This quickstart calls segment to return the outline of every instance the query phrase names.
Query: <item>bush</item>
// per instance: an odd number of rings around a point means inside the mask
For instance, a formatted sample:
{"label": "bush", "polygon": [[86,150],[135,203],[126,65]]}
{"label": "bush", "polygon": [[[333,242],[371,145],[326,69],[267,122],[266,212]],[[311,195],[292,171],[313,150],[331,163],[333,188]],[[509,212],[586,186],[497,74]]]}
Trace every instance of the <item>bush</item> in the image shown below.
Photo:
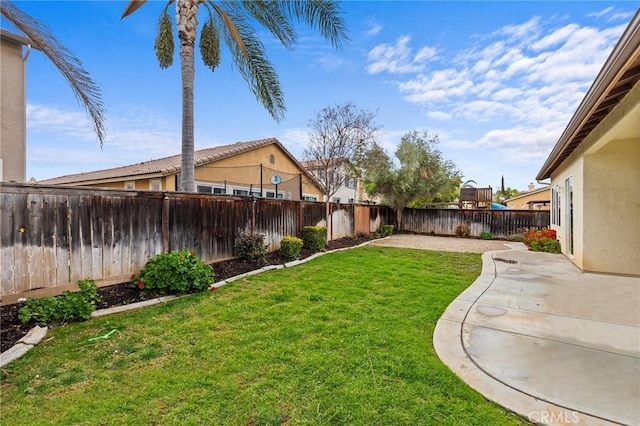
{"label": "bush", "polygon": [[27,323],[31,321],[41,324],[64,323],[86,320],[96,308],[96,304],[100,299],[98,295],[97,287],[94,280],[90,279],[78,280],[78,284],[80,291],[74,292],[66,291],[60,296],[50,296],[36,299],[30,298],[26,300],[26,306],[19,310],[19,318],[23,323]]}
{"label": "bush", "polygon": [[235,249],[238,256],[245,260],[258,263],[262,265],[266,263],[267,246],[264,242],[264,236],[260,234],[253,235],[243,235],[238,238],[235,243]]}
{"label": "bush", "polygon": [[469,228],[467,224],[459,224],[456,228],[455,234],[457,237],[464,238],[469,237]]}
{"label": "bush", "polygon": [[525,231],[524,243],[528,246],[531,251],[555,253],[561,253],[561,248],[560,243],[556,238],[556,231],[551,229],[545,228],[540,229],[532,228]]}
{"label": "bush", "polygon": [[327,237],[327,228],[322,226],[304,226],[303,229],[303,247],[313,251],[324,251],[326,247]]}
{"label": "bush", "polygon": [[303,240],[299,238],[292,236],[285,236],[281,241],[280,245],[279,254],[283,257],[288,260],[292,260],[297,259],[300,255],[303,244]]}
{"label": "bush", "polygon": [[485,240],[491,240],[493,239],[493,235],[490,232],[486,231],[482,231],[479,236],[480,239]]}
{"label": "bush", "polygon": [[390,225],[386,224],[388,225],[382,225],[381,228],[381,235],[384,237],[392,235],[394,229],[394,225]]}
{"label": "bush", "polygon": [[133,276],[132,285],[145,292],[150,292],[158,294],[171,294],[188,293],[207,289],[213,284],[214,276],[212,268],[194,255],[193,251],[185,250],[158,254],[148,261],[138,275]]}

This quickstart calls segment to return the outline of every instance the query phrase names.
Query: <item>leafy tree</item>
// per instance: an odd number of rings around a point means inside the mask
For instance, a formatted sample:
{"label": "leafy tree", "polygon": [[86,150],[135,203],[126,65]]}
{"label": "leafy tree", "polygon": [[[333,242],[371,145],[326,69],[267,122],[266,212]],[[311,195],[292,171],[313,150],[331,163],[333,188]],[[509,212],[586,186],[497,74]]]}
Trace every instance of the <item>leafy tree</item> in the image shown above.
{"label": "leafy tree", "polygon": [[[200,52],[205,65],[214,71],[220,61],[220,39],[224,40],[236,66],[258,100],[276,121],[282,119],[285,109],[284,98],[276,72],[265,54],[263,45],[254,26],[258,24],[265,28],[286,48],[293,48],[297,39],[297,34],[293,27],[293,23],[302,22],[317,30],[337,48],[347,38],[345,25],[336,2],[330,0],[314,1],[254,1],[168,0],[161,12],[158,35],[154,46],[161,68],[172,65],[174,44],[171,18],[167,12],[169,5],[175,2],[176,11],[175,18],[179,43],[182,86],[182,168],[181,177],[182,191],[195,192],[194,169],[194,53],[199,6],[206,10],[206,20],[200,31]],[[121,17],[128,16],[144,4],[147,0],[130,0]]]}
{"label": "leafy tree", "polygon": [[35,19],[18,8],[12,1],[2,0],[0,4],[0,14],[27,37],[32,46],[43,53],[54,65],[68,82],[77,100],[85,109],[93,123],[93,127],[101,147],[105,141],[106,131],[104,125],[104,112],[102,98],[99,87],[93,81],[75,54],[59,42],[51,32],[46,24]]}
{"label": "leafy tree", "polygon": [[331,198],[347,180],[358,173],[355,166],[364,151],[375,141],[379,128],[374,122],[375,113],[357,108],[354,104],[348,102],[328,106],[317,112],[316,117],[309,121],[308,143],[303,153],[304,159],[313,162],[318,184],[325,196],[326,210],[326,225],[330,227],[329,206]]}
{"label": "leafy tree", "polygon": [[500,188],[494,195],[494,202],[499,203],[506,206],[506,200],[518,196],[520,192],[516,189],[513,189],[509,187],[505,188],[504,179],[504,175],[501,178],[501,184]]}
{"label": "leafy tree", "polygon": [[458,187],[461,181],[461,174],[453,162],[449,160],[444,160],[441,153],[436,147],[439,141],[437,135],[412,130],[403,136],[396,152],[397,164],[393,162],[380,146],[376,145],[367,154],[365,160],[365,177],[368,191],[373,194],[380,195],[395,209],[398,229],[402,229],[402,214],[404,209],[410,202],[418,197],[427,197],[432,199],[443,193],[447,193]]}

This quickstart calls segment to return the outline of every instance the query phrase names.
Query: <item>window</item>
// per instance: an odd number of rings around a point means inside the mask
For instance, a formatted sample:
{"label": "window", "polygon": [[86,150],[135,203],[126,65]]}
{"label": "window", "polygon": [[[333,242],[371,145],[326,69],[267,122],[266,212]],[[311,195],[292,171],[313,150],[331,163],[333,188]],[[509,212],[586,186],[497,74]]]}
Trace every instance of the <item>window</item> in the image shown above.
{"label": "window", "polygon": [[274,164],[275,162],[275,158],[274,154],[270,154],[269,159],[270,164]]}
{"label": "window", "polygon": [[354,177],[348,177],[346,180],[346,186],[349,188],[356,188],[356,178]]}
{"label": "window", "polygon": [[332,202],[336,203],[340,203],[341,199],[338,197],[333,197]]}
{"label": "window", "polygon": [[551,191],[551,200],[552,204],[551,219],[551,224],[559,226],[561,225],[561,207],[560,194],[559,187],[556,185]]}
{"label": "window", "polygon": [[248,196],[249,192],[248,190],[234,189],[233,191],[233,195]]}
{"label": "window", "polygon": [[310,201],[314,202],[318,201],[318,198],[315,196],[313,196],[303,195],[302,198],[303,201]]}
{"label": "window", "polygon": [[354,198],[349,198],[348,201],[348,203],[353,204],[355,202]]}
{"label": "window", "polygon": [[211,194],[213,189],[211,186],[199,185],[197,185],[197,192],[200,193],[204,193]]}
{"label": "window", "polygon": [[[276,198],[275,193],[275,191],[266,191],[265,196],[267,198]],[[284,199],[284,193],[279,191],[278,190],[277,198],[280,199]]]}
{"label": "window", "polygon": [[202,184],[198,183],[196,186],[196,190],[198,193],[211,194],[226,194],[225,188],[221,186],[216,186],[208,184]]}
{"label": "window", "polygon": [[125,181],[124,186],[124,188],[128,190],[132,190],[135,189],[135,181]]}
{"label": "window", "polygon": [[162,189],[162,183],[161,179],[151,179],[149,183],[149,189],[155,191],[161,191]]}

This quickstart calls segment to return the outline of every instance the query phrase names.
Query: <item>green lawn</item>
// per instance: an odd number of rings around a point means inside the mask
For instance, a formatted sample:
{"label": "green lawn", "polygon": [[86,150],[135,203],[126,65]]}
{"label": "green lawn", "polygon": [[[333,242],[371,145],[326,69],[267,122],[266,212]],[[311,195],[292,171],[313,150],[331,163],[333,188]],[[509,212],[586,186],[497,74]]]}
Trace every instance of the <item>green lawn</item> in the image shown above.
{"label": "green lawn", "polygon": [[[308,424],[362,425],[527,424],[524,420],[491,403],[463,383],[438,359],[431,341],[436,321],[450,302],[480,274],[480,255],[436,252],[377,247],[365,247],[327,255],[292,269],[273,271],[230,284],[214,292],[189,296],[175,302],[52,329],[42,343],[3,370],[0,423],[4,425],[53,424],[160,424],[253,425]],[[114,329],[118,329],[109,339],[90,342],[89,338],[102,335]]]}

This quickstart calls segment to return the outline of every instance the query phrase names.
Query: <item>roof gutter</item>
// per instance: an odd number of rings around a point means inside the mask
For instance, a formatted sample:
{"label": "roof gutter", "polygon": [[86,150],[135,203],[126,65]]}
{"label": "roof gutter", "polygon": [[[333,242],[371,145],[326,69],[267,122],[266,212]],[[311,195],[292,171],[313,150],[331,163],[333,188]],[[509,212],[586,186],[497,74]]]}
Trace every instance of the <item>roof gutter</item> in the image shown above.
{"label": "roof gutter", "polygon": [[607,93],[611,85],[617,78],[629,60],[633,58],[635,51],[640,43],[640,10],[638,10],[625,30],[583,100],[537,175],[536,180],[548,179],[559,164],[555,164],[558,158],[567,147],[588,119],[590,114]]}

